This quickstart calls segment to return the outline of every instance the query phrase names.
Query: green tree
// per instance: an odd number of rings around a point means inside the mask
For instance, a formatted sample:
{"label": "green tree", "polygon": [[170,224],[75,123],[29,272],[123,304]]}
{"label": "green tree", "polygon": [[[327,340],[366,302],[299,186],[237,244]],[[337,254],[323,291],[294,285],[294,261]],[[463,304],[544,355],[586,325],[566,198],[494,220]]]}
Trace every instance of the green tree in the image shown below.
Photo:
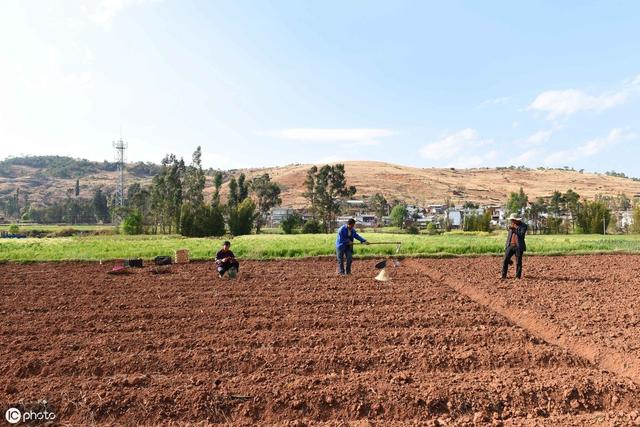
{"label": "green tree", "polygon": [[249,193],[249,183],[246,182],[246,177],[244,173],[241,173],[238,178],[238,203],[240,203],[246,199],[248,197]]}
{"label": "green tree", "polygon": [[582,203],[577,216],[577,223],[581,232],[591,234],[605,234],[605,223],[608,225],[611,219],[611,212],[605,203],[601,201],[586,201]]}
{"label": "green tree", "polygon": [[202,168],[201,158],[202,156],[201,148],[199,145],[192,155],[192,162],[186,169],[184,179],[184,185],[185,189],[184,194],[184,202],[194,207],[200,207],[204,202],[204,191],[206,180],[205,174]]}
{"label": "green tree", "polygon": [[222,214],[221,207],[217,206],[208,206],[203,203],[200,206],[194,207],[188,204],[182,204],[181,223],[180,231],[182,235],[190,237],[198,237],[221,236],[225,233],[224,219]]}
{"label": "green tree", "polygon": [[318,168],[314,165],[308,170],[305,179],[304,184],[306,191],[302,194],[309,202],[310,208],[310,212],[315,220],[318,214],[319,197],[316,180],[317,181]]}
{"label": "green tree", "polygon": [[161,231],[165,233],[165,229],[167,221],[166,212],[168,203],[166,197],[168,192],[166,188],[166,166],[163,165],[161,172],[152,178],[151,191],[151,210],[153,218],[153,231],[155,234],[160,226]]}
{"label": "green tree", "polygon": [[558,191],[554,191],[551,197],[549,205],[549,212],[553,214],[556,217],[560,216],[564,210],[565,200],[562,194]]}
{"label": "green tree", "polygon": [[230,208],[233,208],[237,206],[239,202],[238,185],[237,181],[236,181],[235,177],[231,177],[228,184],[229,188],[229,194],[227,204]]}
{"label": "green tree", "polygon": [[309,219],[311,220],[306,221],[303,226],[301,230],[303,234],[318,234],[322,232],[322,226],[318,221],[314,219]]}
{"label": "green tree", "polygon": [[101,188],[97,188],[94,193],[92,201],[94,213],[97,220],[105,223],[109,222],[110,218],[109,210],[108,205],[108,201],[106,196],[103,192]]}
{"label": "green tree", "polygon": [[171,233],[173,229],[179,230],[181,209],[183,198],[183,180],[185,172],[185,165],[182,159],[178,160],[175,155],[170,154],[164,157],[161,163],[160,173],[155,176],[152,181],[151,192],[151,206],[153,214],[154,232],[160,226],[162,233],[168,232]]}
{"label": "green tree", "polygon": [[258,234],[261,228],[266,222],[266,218],[269,212],[272,208],[281,204],[282,202],[280,196],[281,190],[278,184],[271,181],[269,174],[266,173],[253,179],[250,183],[250,188],[254,195],[257,201],[257,213],[255,222],[256,232]]}
{"label": "green tree", "polygon": [[632,233],[640,233],[640,203],[638,203],[633,210],[633,223],[631,229]]}
{"label": "green tree", "polygon": [[9,217],[18,217],[20,212],[20,205],[19,200],[20,192],[20,188],[18,187],[15,192],[13,197],[10,197],[7,204],[6,211]]}
{"label": "green tree", "polygon": [[353,186],[347,186],[345,175],[344,164],[337,164],[335,165],[324,165],[319,169],[315,166],[311,167],[307,173],[305,183],[306,191],[304,195],[310,202],[312,215],[316,218],[321,220],[324,231],[329,232],[331,226],[340,210],[340,202],[355,195],[357,189]]}
{"label": "green tree", "polygon": [[412,224],[407,227],[406,232],[409,234],[417,235],[420,231],[418,227],[414,224]]}
{"label": "green tree", "polygon": [[575,230],[576,217],[578,213],[579,205],[580,195],[571,189],[569,189],[562,197],[561,199],[564,203],[566,210],[571,214],[572,222],[572,228]]}
{"label": "green tree", "polygon": [[427,224],[426,230],[428,235],[433,235],[437,234],[437,228],[435,224],[431,222]]}
{"label": "green tree", "polygon": [[379,224],[383,223],[382,222],[382,218],[388,214],[389,210],[389,205],[385,197],[381,193],[377,193],[372,196],[370,203],[370,207],[375,214]]}
{"label": "green tree", "polygon": [[520,216],[524,211],[528,204],[528,196],[524,192],[522,186],[517,193],[513,192],[511,193],[507,202],[506,209],[508,214],[514,213]]}
{"label": "green tree", "polygon": [[294,212],[283,219],[280,225],[285,234],[293,234],[295,228],[302,224],[302,218],[298,213]]}
{"label": "green tree", "polygon": [[491,229],[490,223],[491,221],[491,214],[488,210],[482,214],[475,213],[465,216],[463,226],[463,231],[478,231],[489,232]]}
{"label": "green tree", "polygon": [[390,216],[391,224],[402,229],[404,228],[406,217],[407,219],[407,211],[406,206],[401,204],[395,206],[391,211]]}
{"label": "green tree", "polygon": [[130,209],[137,209],[142,215],[145,220],[149,215],[151,207],[151,194],[148,188],[143,188],[139,183],[135,183],[130,185],[127,191],[127,204]]}
{"label": "green tree", "polygon": [[212,208],[204,205],[204,190],[206,181],[206,177],[201,165],[201,148],[199,145],[192,155],[192,163],[185,169],[183,182],[184,192],[184,198],[180,212],[180,233],[185,236],[194,237],[214,236],[214,232],[211,223]]}
{"label": "green tree", "polygon": [[233,236],[237,236],[251,234],[255,217],[256,204],[249,198],[247,198],[237,205],[238,206],[229,207],[229,215],[228,220],[229,230]]}
{"label": "green tree", "polygon": [[218,171],[216,171],[213,176],[214,192],[212,198],[212,206],[218,206],[220,203],[220,189],[222,185],[223,181],[223,177],[222,172]]}
{"label": "green tree", "polygon": [[141,213],[135,210],[134,210],[125,217],[121,225],[123,234],[132,235],[137,235],[143,233],[143,221]]}
{"label": "green tree", "polygon": [[544,199],[539,196],[531,205],[528,213],[532,228],[532,232],[540,232],[542,227],[541,228],[542,220],[542,214],[546,212],[547,208],[546,203]]}

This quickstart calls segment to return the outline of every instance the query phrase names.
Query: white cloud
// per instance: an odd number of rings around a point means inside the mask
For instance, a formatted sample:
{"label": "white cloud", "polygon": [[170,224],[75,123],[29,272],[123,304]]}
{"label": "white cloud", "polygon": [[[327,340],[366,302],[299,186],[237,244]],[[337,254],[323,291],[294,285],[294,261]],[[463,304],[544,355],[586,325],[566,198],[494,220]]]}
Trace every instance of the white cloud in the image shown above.
{"label": "white cloud", "polygon": [[450,162],[449,165],[453,167],[462,168],[474,168],[488,165],[494,163],[498,157],[498,152],[495,150],[491,150],[484,153],[478,154],[458,157]]}
{"label": "white cloud", "polygon": [[551,130],[543,130],[535,133],[529,136],[525,141],[528,145],[538,145],[548,141],[553,133],[555,131]]}
{"label": "white cloud", "polygon": [[582,146],[580,148],[584,156],[591,156],[599,153],[621,141],[628,140],[635,138],[635,134],[621,129],[617,128],[611,130],[607,137],[603,138],[597,138],[587,142]]}
{"label": "white cloud", "polygon": [[548,118],[552,120],[565,116],[566,117],[581,111],[591,111],[600,112],[617,106],[625,102],[632,94],[640,89],[640,74],[631,83],[627,83],[620,89],[596,95],[589,94],[582,90],[576,89],[554,90],[545,91],[541,93],[532,101],[527,110],[546,113]]}
{"label": "white cloud", "polygon": [[479,137],[478,133],[475,129],[467,128],[445,136],[436,142],[424,146],[418,151],[423,158],[435,160],[452,159],[464,149],[471,149],[485,145],[492,142],[491,140],[484,140]]}
{"label": "white cloud", "polygon": [[545,159],[545,163],[551,165],[570,162],[581,158],[594,156],[606,150],[623,141],[631,140],[636,138],[635,134],[624,129],[616,128],[611,130],[606,137],[593,139],[573,149],[567,150],[561,150],[548,155]]}
{"label": "white cloud", "polygon": [[479,105],[480,108],[488,107],[492,106],[505,104],[510,101],[510,97],[503,96],[505,97],[499,97],[485,100],[481,103]]}
{"label": "white cloud", "polygon": [[596,96],[590,95],[580,90],[572,89],[566,89],[568,90],[546,91],[538,95],[534,101],[528,107],[529,110],[534,110],[548,113],[548,118],[553,119],[563,116],[568,116],[583,110],[602,111],[617,106],[626,100],[628,92],[621,92]]}
{"label": "white cloud", "polygon": [[535,149],[531,149],[526,151],[518,156],[512,159],[512,162],[516,165],[522,165],[526,164],[530,162],[535,158],[536,158],[539,153],[539,151]]}
{"label": "white cloud", "polygon": [[[244,168],[249,166],[248,164],[244,163],[236,157],[232,158],[228,156],[223,155],[219,153],[213,153],[209,151],[205,151],[202,155],[202,163],[204,167],[209,167],[223,169]],[[185,154],[183,158],[190,159],[190,155]],[[188,164],[189,160],[187,160]]]}
{"label": "white cloud", "polygon": [[287,128],[276,131],[257,132],[260,135],[264,135],[294,141],[306,143],[340,143],[345,147],[357,147],[379,145],[378,139],[394,135],[394,131],[388,129],[374,128]]}

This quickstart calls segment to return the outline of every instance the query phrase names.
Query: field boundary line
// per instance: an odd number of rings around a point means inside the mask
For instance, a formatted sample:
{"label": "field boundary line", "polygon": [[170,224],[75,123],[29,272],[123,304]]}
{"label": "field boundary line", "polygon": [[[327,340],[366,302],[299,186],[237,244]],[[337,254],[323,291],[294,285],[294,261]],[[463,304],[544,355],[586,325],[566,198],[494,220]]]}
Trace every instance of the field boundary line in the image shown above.
{"label": "field boundary line", "polygon": [[470,284],[451,279],[444,275],[436,278],[432,276],[433,272],[416,260],[412,260],[408,263],[424,274],[435,283],[442,283],[459,293],[464,295],[479,304],[499,314],[537,338],[543,339],[547,343],[563,348],[572,354],[587,360],[603,371],[611,372],[628,379],[640,386],[640,360],[629,354],[620,352],[610,348],[605,348],[587,339],[578,339],[569,335],[569,332],[556,324],[541,317],[532,311],[511,306],[509,302],[497,296],[488,293]]}

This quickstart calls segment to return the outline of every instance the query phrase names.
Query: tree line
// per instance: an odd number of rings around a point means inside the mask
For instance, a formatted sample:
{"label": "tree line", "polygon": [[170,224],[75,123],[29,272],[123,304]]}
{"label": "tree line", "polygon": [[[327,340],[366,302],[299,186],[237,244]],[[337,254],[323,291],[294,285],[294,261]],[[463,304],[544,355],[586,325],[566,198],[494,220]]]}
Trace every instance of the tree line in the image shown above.
{"label": "tree line", "polygon": [[628,224],[619,224],[622,218],[614,213],[630,210],[633,206],[633,201],[623,194],[613,196],[597,195],[594,200],[582,199],[578,193],[570,189],[563,193],[555,191],[547,198],[540,197],[531,202],[521,187],[518,192],[511,193],[506,205],[507,214],[514,213],[525,218],[530,224],[531,232],[543,234],[581,233],[590,234],[604,234],[608,232],[640,232],[640,204],[636,205],[632,212],[633,225],[628,228]]}
{"label": "tree line", "polygon": [[243,172],[237,177],[231,177],[228,182],[228,195],[226,203],[222,203],[220,195],[223,182],[222,171],[215,171],[212,178],[214,190],[210,200],[205,200],[204,190],[206,185],[206,176],[201,163],[202,154],[201,147],[197,147],[189,165],[171,153],[162,159],[159,173],[155,175],[149,188],[130,187],[127,195],[128,205],[123,215],[123,230],[129,234],[148,233],[178,233],[191,237],[220,236],[229,233],[236,236],[250,234],[254,228],[258,233],[265,222],[265,215],[275,206],[281,203],[280,195],[281,189],[266,173],[249,180]]}
{"label": "tree line", "polygon": [[[44,207],[32,207],[27,194],[22,194],[19,189],[0,200],[0,209],[6,216],[39,223],[105,223],[122,219],[122,230],[128,233],[178,233],[188,236],[219,236],[224,234],[241,235],[259,231],[264,227],[271,209],[281,204],[281,188],[266,174],[249,179],[242,173],[238,176],[223,175],[223,171],[203,170],[201,161],[202,153],[199,146],[193,154],[189,165],[173,154],[165,155],[157,169],[147,169],[144,163],[135,164],[142,168],[142,173],[156,172],[149,186],[133,183],[127,190],[126,206],[116,206],[113,193],[97,187],[89,197],[83,195],[79,180],[67,192],[65,198]],[[531,200],[521,187],[518,192],[511,193],[506,203],[506,214],[516,213],[530,223],[532,232],[552,234],[565,233],[603,233],[609,231],[640,232],[640,206],[635,207],[632,226],[627,227],[615,213],[630,209],[633,203],[626,195],[608,196],[601,195],[592,200],[585,200],[572,189]],[[354,197],[356,187],[348,185],[343,164],[310,167],[306,174],[303,195],[308,203],[309,218],[304,222],[298,213],[285,218],[281,226],[287,234],[300,227],[303,233],[331,232],[346,200]],[[408,214],[406,206],[398,200],[387,201],[382,194],[376,193],[368,199],[368,208],[381,222],[383,217],[389,216],[391,224],[411,232],[417,232],[416,222],[419,213]],[[491,231],[491,214],[488,210],[483,213],[469,212],[480,207],[467,201],[462,208],[467,211],[460,228],[466,231]],[[11,163],[45,166],[53,168],[69,163],[67,158],[49,157],[33,157]],[[428,224],[432,231],[450,228],[450,219],[446,215],[436,224]],[[205,201],[205,188],[208,177],[212,181],[213,189],[209,199]],[[221,199],[221,191],[226,179],[228,194],[224,204]]]}

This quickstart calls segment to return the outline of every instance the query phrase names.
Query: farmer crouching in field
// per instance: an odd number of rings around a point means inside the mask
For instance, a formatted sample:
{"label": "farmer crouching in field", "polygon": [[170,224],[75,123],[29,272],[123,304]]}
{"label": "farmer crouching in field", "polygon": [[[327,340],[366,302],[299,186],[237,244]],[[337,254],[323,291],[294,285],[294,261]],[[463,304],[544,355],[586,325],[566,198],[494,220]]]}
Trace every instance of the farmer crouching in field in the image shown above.
{"label": "farmer crouching in field", "polygon": [[[354,228],[355,226],[355,220],[352,218],[348,220],[347,224],[340,227],[338,231],[336,242],[336,249],[338,265],[338,274],[340,275],[351,274],[351,268],[353,253],[353,249],[354,239],[356,239],[362,243],[367,244],[369,243],[357,233]],[[346,270],[345,272],[344,260],[346,257]]]}
{"label": "farmer crouching in field", "polygon": [[501,278],[505,279],[507,275],[508,267],[512,262],[511,260],[514,255],[516,256],[516,278],[520,280],[522,273],[522,260],[523,254],[526,250],[525,236],[528,228],[527,224],[523,223],[521,219],[514,214],[511,214],[509,218],[510,224],[508,230],[509,230],[507,238]]}
{"label": "farmer crouching in field", "polygon": [[216,257],[216,261],[218,275],[221,279],[225,273],[232,268],[235,268],[235,272],[239,271],[239,263],[236,259],[234,253],[230,249],[231,244],[229,241],[225,241],[221,250],[217,253]]}

